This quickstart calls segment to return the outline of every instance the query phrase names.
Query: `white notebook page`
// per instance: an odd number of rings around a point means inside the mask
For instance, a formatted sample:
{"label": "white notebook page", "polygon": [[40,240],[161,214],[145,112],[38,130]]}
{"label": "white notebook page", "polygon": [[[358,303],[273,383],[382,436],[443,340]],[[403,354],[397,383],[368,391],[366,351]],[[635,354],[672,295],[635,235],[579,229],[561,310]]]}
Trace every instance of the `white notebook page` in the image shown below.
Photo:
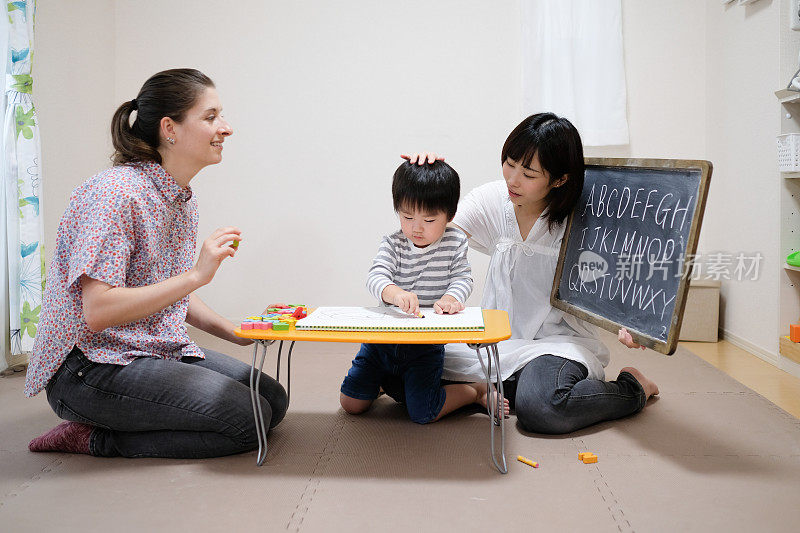
{"label": "white notebook page", "polygon": [[406,314],[396,307],[319,307],[307,317],[296,322],[296,329],[328,329],[358,331],[406,330],[411,331],[446,331],[450,330],[471,331],[484,331],[483,315],[480,307],[467,307],[461,312],[451,315],[440,315],[435,313],[432,307],[420,308],[423,318]]}

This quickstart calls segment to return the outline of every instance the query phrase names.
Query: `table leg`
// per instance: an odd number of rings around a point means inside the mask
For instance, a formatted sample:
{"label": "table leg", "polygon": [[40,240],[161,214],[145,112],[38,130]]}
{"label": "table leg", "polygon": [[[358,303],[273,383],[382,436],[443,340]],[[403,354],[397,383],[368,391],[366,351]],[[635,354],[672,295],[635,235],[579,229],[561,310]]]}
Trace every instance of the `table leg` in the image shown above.
{"label": "table leg", "polygon": [[[497,387],[499,392],[497,396],[497,403],[495,411],[499,414],[498,418],[500,427],[501,437],[501,451],[502,469],[495,460],[495,464],[502,473],[507,473],[507,466],[505,454],[505,430],[504,423],[505,419],[504,406],[504,387],[500,370],[499,357],[499,350],[496,344],[492,344],[490,348],[494,359],[497,376]],[[494,458],[494,447],[493,449],[493,460]],[[487,347],[487,352],[490,350]]]}
{"label": "table leg", "polygon": [[[290,400],[291,384],[291,359],[293,348],[295,344],[295,341],[291,341],[288,352],[287,357],[287,379],[286,383],[287,397],[287,407]],[[278,352],[276,370],[276,381],[280,382],[280,368],[282,351],[283,345],[283,341],[280,341]]]}
{"label": "table leg", "polygon": [[291,358],[294,345],[295,345],[295,341],[292,341],[289,347],[289,350],[287,356],[287,405],[287,409],[290,401],[291,385]]}
{"label": "table leg", "polygon": [[[258,393],[261,373],[266,356],[268,346],[275,341],[270,340],[265,341],[255,341],[254,346],[250,377],[251,402],[253,408],[258,444],[257,466],[261,466],[266,458],[267,450],[267,442],[266,438],[267,432],[264,421]],[[263,348],[259,366],[256,369],[256,361],[259,348]]]}
{"label": "table leg", "polygon": [[283,341],[279,341],[278,348],[276,367],[276,373],[275,377],[276,381],[280,382],[280,367],[283,344]]}
{"label": "table leg", "polygon": [[[492,460],[498,471],[504,474],[508,473],[505,452],[505,436],[504,423],[505,417],[503,408],[504,400],[504,392],[499,361],[499,351],[495,342],[491,344],[470,344],[469,346],[475,349],[479,361],[486,377],[487,389],[487,409],[490,420],[490,443]],[[500,460],[498,461],[495,443],[495,432],[498,425],[500,429]],[[485,365],[480,352],[483,347],[487,351],[487,361]],[[496,380],[493,384],[491,374],[492,370],[492,360],[494,360]],[[497,402],[491,402],[491,393],[497,391]]]}

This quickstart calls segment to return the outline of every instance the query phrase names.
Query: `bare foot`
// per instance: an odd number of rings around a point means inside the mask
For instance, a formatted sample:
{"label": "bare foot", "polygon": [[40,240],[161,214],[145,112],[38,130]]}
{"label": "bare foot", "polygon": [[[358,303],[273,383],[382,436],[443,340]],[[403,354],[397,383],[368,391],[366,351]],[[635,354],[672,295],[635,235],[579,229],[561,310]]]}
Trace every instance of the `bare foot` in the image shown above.
{"label": "bare foot", "polygon": [[[487,391],[487,385],[484,383],[475,383],[471,384],[476,389],[477,395],[477,403],[488,409],[487,400],[488,396]],[[509,401],[504,396],[503,401],[503,410],[504,416],[509,416],[510,412]],[[493,388],[492,393],[492,400],[496,405],[498,393]]]}
{"label": "bare foot", "polygon": [[640,384],[643,388],[647,398],[654,396],[659,394],[659,390],[657,385],[652,381],[646,377],[637,369],[633,367],[626,367],[622,368],[620,372],[627,372],[634,376],[634,377]]}
{"label": "bare foot", "polygon": [[46,452],[50,451],[74,453],[90,454],[89,442],[93,427],[89,425],[71,421],[65,421],[44,434],[32,440],[29,444],[29,450],[33,452]]}

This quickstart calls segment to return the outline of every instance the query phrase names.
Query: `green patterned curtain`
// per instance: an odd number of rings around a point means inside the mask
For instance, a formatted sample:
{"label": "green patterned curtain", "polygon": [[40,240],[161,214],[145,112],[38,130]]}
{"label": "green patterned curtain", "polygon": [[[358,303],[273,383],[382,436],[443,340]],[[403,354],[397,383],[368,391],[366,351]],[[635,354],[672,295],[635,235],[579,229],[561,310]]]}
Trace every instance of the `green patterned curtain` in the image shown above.
{"label": "green patterned curtain", "polygon": [[31,350],[36,333],[45,280],[43,226],[41,206],[42,184],[40,170],[40,140],[36,113],[32,98],[32,82],[31,73],[36,0],[6,2],[8,22],[6,57],[5,113],[3,135],[3,174],[5,202],[7,283],[8,289],[7,323],[1,326],[9,331],[5,364],[0,360],[0,367],[24,364]]}

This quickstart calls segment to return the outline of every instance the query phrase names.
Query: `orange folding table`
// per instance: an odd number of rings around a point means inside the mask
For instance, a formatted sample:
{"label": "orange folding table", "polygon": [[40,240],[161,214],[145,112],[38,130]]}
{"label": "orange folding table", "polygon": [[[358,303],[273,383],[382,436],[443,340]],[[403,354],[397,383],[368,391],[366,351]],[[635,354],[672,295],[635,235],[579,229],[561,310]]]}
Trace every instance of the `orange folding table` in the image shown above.
{"label": "orange folding table", "polygon": [[[503,388],[499,363],[498,342],[510,338],[511,332],[507,312],[500,310],[489,310],[483,309],[484,331],[376,332],[362,331],[290,330],[286,331],[262,330],[234,330],[237,336],[254,340],[254,346],[250,380],[251,396],[259,445],[257,465],[262,466],[267,454],[266,428],[260,404],[257,400],[259,380],[269,346],[280,340],[277,358],[276,379],[280,381],[281,354],[284,341],[291,342],[287,356],[287,392],[290,396],[290,367],[292,350],[296,341],[389,344],[435,344],[464,343],[474,350],[484,372],[488,389],[497,391],[497,402],[487,401],[490,424],[490,444],[492,461],[501,473],[508,473],[504,450],[505,435],[503,409]],[[500,445],[499,458],[495,444],[495,432],[499,426]],[[486,350],[485,363],[480,350]],[[261,351],[260,363],[256,366],[259,351]]]}

